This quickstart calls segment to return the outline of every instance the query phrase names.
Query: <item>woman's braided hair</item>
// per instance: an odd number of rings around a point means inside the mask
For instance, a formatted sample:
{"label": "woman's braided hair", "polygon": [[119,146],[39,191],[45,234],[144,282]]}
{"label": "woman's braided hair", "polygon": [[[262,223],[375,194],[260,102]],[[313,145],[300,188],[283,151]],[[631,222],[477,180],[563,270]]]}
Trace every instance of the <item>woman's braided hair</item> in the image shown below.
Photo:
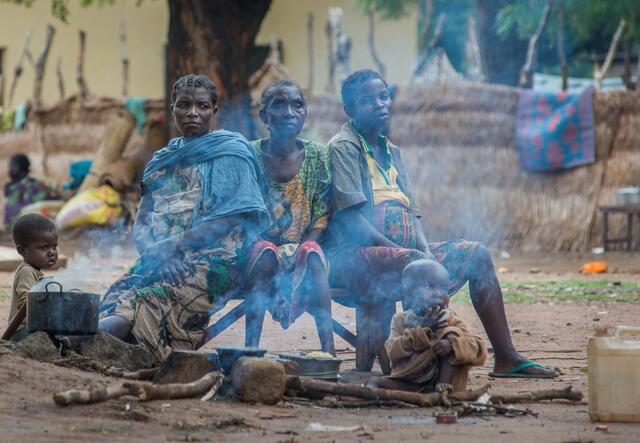
{"label": "woman's braided hair", "polygon": [[210,94],[212,105],[216,106],[218,99],[217,87],[209,78],[203,75],[195,74],[190,74],[181,77],[174,83],[171,94],[171,107],[175,104],[176,99],[183,90],[190,87],[197,88],[205,88]]}

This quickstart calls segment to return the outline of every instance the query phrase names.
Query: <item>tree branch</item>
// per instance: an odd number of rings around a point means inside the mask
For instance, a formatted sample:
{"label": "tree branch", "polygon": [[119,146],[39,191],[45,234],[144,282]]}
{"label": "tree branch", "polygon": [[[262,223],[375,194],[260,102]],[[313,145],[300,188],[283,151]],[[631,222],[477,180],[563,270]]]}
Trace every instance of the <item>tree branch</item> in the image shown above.
{"label": "tree branch", "polygon": [[309,12],[307,16],[307,42],[308,64],[308,79],[307,90],[310,95],[313,89],[314,79],[314,61],[313,33],[314,27],[314,13]]}
{"label": "tree branch", "polygon": [[60,100],[63,100],[65,96],[65,89],[64,80],[62,72],[62,59],[63,58],[59,57],[57,62],[56,71],[58,83],[58,87],[60,96]]}
{"label": "tree branch", "polygon": [[597,90],[600,90],[603,80],[613,61],[619,40],[624,30],[626,23],[624,19],[621,19],[615,32],[609,47],[606,57],[602,66],[600,67],[596,66],[594,73],[594,78]]}
{"label": "tree branch", "polygon": [[[426,394],[411,392],[382,389],[372,388],[352,384],[334,383],[311,379],[305,377],[287,376],[287,389],[296,392],[298,396],[307,396],[310,398],[317,398],[326,395],[336,395],[354,397],[370,401],[396,401],[416,405],[422,407],[429,407],[442,405],[444,395],[437,393],[430,393]],[[448,398],[463,401],[475,401],[482,395],[488,391],[490,385],[485,385],[474,391],[467,391],[450,394]]]}
{"label": "tree branch", "polygon": [[536,30],[529,40],[527,52],[526,61],[520,72],[519,81],[519,87],[524,88],[531,87],[532,83],[532,75],[533,63],[537,55],[538,42],[547,24],[550,13],[553,0],[547,0],[540,20]]}
{"label": "tree branch", "polygon": [[562,90],[565,91],[568,89],[568,70],[566,54],[565,48],[564,27],[565,20],[564,19],[564,12],[562,7],[557,7],[557,25],[556,34],[558,57],[560,62],[562,78]]}
{"label": "tree branch", "polygon": [[157,385],[145,383],[129,382],[122,383],[105,387],[86,389],[72,389],[54,394],[53,399],[56,404],[60,406],[67,406],[77,404],[88,404],[100,402],[127,395],[136,396],[141,401],[149,401],[159,399],[170,399],[191,398],[196,397],[205,393],[218,383],[223,376],[217,372],[210,372],[194,382]]}
{"label": "tree branch", "polygon": [[26,34],[25,38],[25,42],[16,62],[14,69],[14,76],[10,88],[8,103],[8,107],[10,108],[12,104],[14,95],[18,80],[22,74],[23,70],[23,61],[25,57],[33,63],[29,48],[33,33],[32,29],[29,29]]}
{"label": "tree branch", "polygon": [[35,106],[38,107],[41,105],[42,89],[42,84],[45,71],[46,63],[53,39],[55,33],[55,29],[52,25],[48,25],[47,27],[44,44],[35,66],[35,74],[33,98],[34,98]]}
{"label": "tree branch", "polygon": [[432,49],[433,50],[439,39],[442,28],[446,15],[443,13],[441,13],[438,18],[431,39],[424,49],[419,58],[413,76],[415,78],[419,76],[423,71],[425,67]]}
{"label": "tree branch", "polygon": [[422,24],[422,28],[419,36],[418,45],[418,50],[419,54],[423,54],[425,50],[428,45],[428,39],[432,15],[433,15],[433,0],[420,0],[419,7],[420,20]]}
{"label": "tree branch", "polygon": [[123,22],[121,22],[119,27],[120,43],[120,49],[122,68],[122,96],[127,98],[128,94],[129,72],[129,58],[126,43],[127,36],[126,35],[126,24]]}
{"label": "tree branch", "polygon": [[82,30],[79,30],[79,50],[77,66],[77,74],[76,78],[80,92],[80,96],[83,100],[89,96],[89,91],[85,80],[84,73],[84,63],[86,40],[86,32]]}
{"label": "tree branch", "polygon": [[376,66],[378,71],[382,77],[385,77],[386,71],[385,66],[377,53],[375,46],[375,10],[371,7],[368,12],[369,24],[368,43],[371,56]]}

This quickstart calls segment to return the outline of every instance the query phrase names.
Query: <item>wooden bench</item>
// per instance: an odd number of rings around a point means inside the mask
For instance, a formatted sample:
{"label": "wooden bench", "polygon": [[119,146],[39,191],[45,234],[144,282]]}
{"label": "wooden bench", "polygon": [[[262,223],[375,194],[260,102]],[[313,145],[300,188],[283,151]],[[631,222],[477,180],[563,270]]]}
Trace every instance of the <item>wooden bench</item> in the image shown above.
{"label": "wooden bench", "polygon": [[[607,250],[609,244],[625,243],[628,251],[632,250],[633,240],[633,220],[635,216],[640,216],[640,205],[602,205],[598,208],[603,214],[603,225],[602,240],[604,249]],[[626,237],[616,238],[613,239],[609,238],[609,215],[613,213],[627,214],[627,233]]]}
{"label": "wooden bench", "polygon": [[[356,328],[355,334],[337,320],[333,319],[333,331],[356,349],[356,371],[371,371],[376,357],[384,374],[390,374],[390,367],[384,344],[389,334],[391,319],[395,312],[395,302],[389,301],[378,303],[366,302],[346,289],[331,289],[331,299],[340,305],[355,308]],[[243,300],[212,325],[207,328],[205,342],[209,341],[225,330],[245,315],[248,301],[240,298],[234,298]]]}

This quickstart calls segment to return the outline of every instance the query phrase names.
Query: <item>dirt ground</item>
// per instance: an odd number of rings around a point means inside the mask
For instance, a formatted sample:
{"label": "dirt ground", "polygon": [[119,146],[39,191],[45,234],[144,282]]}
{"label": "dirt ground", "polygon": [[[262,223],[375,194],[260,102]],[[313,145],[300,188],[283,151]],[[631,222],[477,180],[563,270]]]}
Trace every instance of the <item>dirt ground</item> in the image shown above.
{"label": "dirt ground", "polygon": [[[587,414],[586,344],[595,326],[607,324],[640,325],[640,290],[640,254],[609,253],[595,258],[606,259],[613,273],[587,277],[578,272],[582,263],[595,257],[589,255],[538,257],[517,257],[495,260],[506,287],[527,291],[531,297],[544,293],[547,283],[561,281],[576,287],[576,280],[588,286],[593,281],[608,289],[597,297],[554,300],[542,295],[532,303],[507,303],[506,307],[516,347],[531,359],[560,369],[563,375],[553,380],[498,380],[487,377],[494,361],[490,357],[485,366],[472,370],[470,388],[491,382],[493,393],[512,393],[571,385],[585,394],[585,401],[575,405],[562,402],[528,404],[538,417],[476,417],[460,418],[458,425],[435,425],[431,409],[407,408],[336,409],[285,403],[274,406],[249,405],[236,402],[202,402],[198,400],[158,401],[143,403],[130,399],[118,399],[95,405],[60,408],[53,403],[51,394],[62,389],[108,383],[117,381],[100,375],[24,359],[12,353],[0,353],[0,440],[19,442],[106,441],[110,442],[225,441],[305,442],[360,441],[540,441],[551,442],[640,441],[640,424],[609,423],[607,431],[596,431]],[[319,346],[312,319],[305,315],[285,332],[267,318],[261,343],[271,353],[316,350]],[[125,269],[133,256],[125,252],[115,257],[91,257],[82,263],[93,286],[100,290]],[[0,325],[6,324],[9,309],[12,275],[0,272]],[[462,296],[453,300],[453,308],[476,332],[483,329],[470,303]],[[208,345],[243,345],[243,324],[241,320]],[[354,369],[354,352],[344,341],[336,339],[345,370]],[[335,306],[335,318],[353,328],[355,322],[353,310]],[[355,430],[317,431],[314,423],[329,426],[359,427]],[[612,292],[615,287],[627,287],[627,302],[614,301],[617,295]],[[90,272],[92,266],[100,271],[100,279]]]}

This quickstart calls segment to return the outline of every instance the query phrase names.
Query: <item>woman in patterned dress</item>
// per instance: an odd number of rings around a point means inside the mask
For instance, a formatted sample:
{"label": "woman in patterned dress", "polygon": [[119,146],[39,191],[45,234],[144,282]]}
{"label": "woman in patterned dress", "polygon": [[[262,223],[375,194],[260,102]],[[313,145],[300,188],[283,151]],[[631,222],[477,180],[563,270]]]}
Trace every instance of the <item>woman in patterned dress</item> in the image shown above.
{"label": "woman in patterned dress", "polygon": [[328,264],[319,243],[327,227],[329,215],[329,194],[331,182],[328,153],[324,145],[298,138],[306,118],[306,103],[300,87],[292,81],[277,81],[266,88],[261,95],[260,118],[270,132],[270,137],[252,142],[257,152],[266,177],[267,186],[264,192],[265,201],[271,216],[270,226],[262,235],[262,239],[254,245],[247,264],[248,288],[247,292],[252,299],[246,318],[248,326],[246,346],[258,346],[264,315],[267,309],[271,312],[273,318],[286,328],[304,312],[309,312],[315,319],[322,350],[335,355],[331,316],[331,302],[328,284]]}
{"label": "woman in patterned dress", "polygon": [[101,307],[100,329],[124,340],[136,341],[151,351],[160,362],[173,349],[195,349],[201,346],[209,319],[209,310],[214,305],[223,305],[237,287],[241,275],[239,260],[248,245],[253,244],[258,233],[264,230],[268,222],[268,216],[262,195],[262,176],[255,151],[241,135],[223,130],[210,131],[211,121],[217,110],[217,93],[215,85],[206,77],[192,74],[181,78],[175,83],[171,97],[171,107],[175,123],[183,136],[170,141],[169,145],[156,153],[145,169],[143,180],[143,194],[134,228],[134,237],[140,257],[131,270],[108,290]]}

